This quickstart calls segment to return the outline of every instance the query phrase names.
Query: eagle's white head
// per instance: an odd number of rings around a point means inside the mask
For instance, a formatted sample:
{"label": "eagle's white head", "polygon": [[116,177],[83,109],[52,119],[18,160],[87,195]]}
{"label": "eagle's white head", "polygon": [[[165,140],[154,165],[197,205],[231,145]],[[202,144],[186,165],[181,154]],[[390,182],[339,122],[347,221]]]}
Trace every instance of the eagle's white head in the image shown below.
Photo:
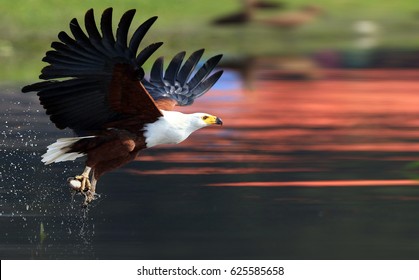
{"label": "eagle's white head", "polygon": [[146,142],[147,148],[162,144],[176,144],[185,140],[193,132],[201,128],[212,125],[222,125],[223,123],[221,119],[213,115],[205,113],[200,113],[186,114],[175,111],[162,111],[163,115],[160,119],[153,123],[147,124],[144,128],[144,135]]}
{"label": "eagle's white head", "polygon": [[187,115],[190,120],[190,126],[192,127],[196,127],[197,129],[216,124],[218,125],[222,125],[223,123],[221,119],[213,115],[206,113],[195,113]]}

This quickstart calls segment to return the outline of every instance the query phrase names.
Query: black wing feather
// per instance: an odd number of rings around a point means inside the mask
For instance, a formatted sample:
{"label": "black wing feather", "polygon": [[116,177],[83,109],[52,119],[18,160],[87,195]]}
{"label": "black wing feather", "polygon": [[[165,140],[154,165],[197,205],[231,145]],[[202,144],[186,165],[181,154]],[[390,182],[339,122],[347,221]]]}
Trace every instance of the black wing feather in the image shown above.
{"label": "black wing feather", "polygon": [[172,85],[174,85],[177,76],[180,68],[183,61],[184,55],[185,57],[186,52],[179,52],[179,53],[175,55],[169,64],[166,70],[164,75],[164,79],[170,83]]}
{"label": "black wing feather", "polygon": [[129,48],[133,53],[137,53],[138,48],[144,36],[152,25],[157,19],[157,16],[153,16],[155,17],[152,17],[139,26],[135,32],[134,33],[131,39],[129,44]]}
{"label": "black wing feather", "polygon": [[103,43],[107,48],[110,53],[114,53],[115,49],[114,50],[115,42],[115,41],[112,29],[112,14],[113,10],[112,8],[108,8],[103,12],[100,25],[103,37],[102,41]]}
{"label": "black wing feather", "polygon": [[177,103],[177,105],[184,106],[192,104],[196,98],[201,96],[210,89],[221,76],[223,72],[219,71],[210,76],[211,73],[221,59],[222,55],[218,55],[210,58],[204,64],[194,75],[192,75],[195,70],[198,63],[203,54],[204,50],[203,49],[195,52],[182,64],[185,53],[181,52],[174,56],[163,76],[163,58],[161,57],[156,60],[153,64],[149,80],[144,79],[143,84],[155,100],[167,98],[174,99]]}
{"label": "black wing feather", "polygon": [[[128,32],[136,10],[129,10],[122,17],[118,25],[115,38],[112,29],[112,7],[104,11],[100,20],[100,31],[95,21],[93,9],[87,11],[85,17],[85,32],[76,19],[70,21],[71,36],[63,31],[58,34],[59,42],[54,42],[50,45],[54,50],[48,51],[43,59],[48,65],[42,69],[40,77],[46,81],[22,87],[22,92],[36,91],[47,113],[58,128],[63,129],[68,127],[79,133],[87,131],[103,129],[108,123],[120,120],[127,116],[113,108],[108,97],[111,83],[116,83],[113,78],[115,66],[123,64],[129,73],[133,73],[140,81],[144,75],[141,65],[137,65],[137,50],[146,33],[154,22],[156,17],[151,18],[137,28],[128,46]],[[157,43],[145,48],[138,56],[143,64],[162,43]],[[120,83],[128,83],[128,79]],[[124,88],[125,84],[117,87]]]}
{"label": "black wing feather", "polygon": [[205,63],[197,72],[191,79],[188,83],[188,85],[190,89],[191,90],[195,89],[200,83],[204,81],[204,80],[211,72],[216,66],[220,60],[222,56],[223,55],[218,55],[213,57],[212,57],[208,60]]}
{"label": "black wing feather", "polygon": [[41,60],[48,63],[65,63],[79,65],[84,65],[89,66],[89,60],[81,58],[77,58],[71,59],[67,56],[59,52],[55,51],[48,51],[46,56]]}
{"label": "black wing feather", "polygon": [[197,98],[201,96],[205,93],[216,83],[223,73],[222,69],[221,71],[218,71],[213,74],[208,78],[197,85],[192,91],[196,99]]}
{"label": "black wing feather", "polygon": [[164,85],[163,76],[163,65],[164,59],[163,57],[159,57],[154,63],[151,70],[150,77],[150,82],[154,84],[162,86]]}
{"label": "black wing feather", "polygon": [[96,46],[100,45],[99,43],[101,40],[101,36],[95,22],[94,14],[93,9],[89,9],[86,13],[85,18],[85,27],[88,34],[91,42]]}
{"label": "black wing feather", "polygon": [[178,75],[177,78],[178,82],[182,85],[186,83],[202,56],[204,52],[204,49],[200,49],[191,54],[180,70]]}
{"label": "black wing feather", "polygon": [[88,37],[83,31],[80,26],[77,20],[77,19],[74,18],[70,23],[70,28],[73,35],[77,44],[84,48],[86,50],[90,50],[92,45]]}
{"label": "black wing feather", "polygon": [[85,16],[85,27],[89,37],[91,43],[95,50],[105,55],[106,57],[107,51],[103,44],[102,43],[102,37],[96,25],[93,9],[89,9],[91,10],[88,10]]}
{"label": "black wing feather", "polygon": [[86,58],[90,60],[88,61],[92,61],[101,62],[103,58],[97,54],[95,54],[92,50],[86,49],[81,46],[65,32],[61,32],[58,34],[58,38],[62,41],[60,42],[52,42],[51,47],[69,56],[69,57],[73,56],[77,58]]}
{"label": "black wing feather", "polygon": [[117,44],[122,51],[128,50],[127,49],[128,31],[136,11],[135,8],[124,13],[119,23],[117,30],[116,36],[116,40]]}
{"label": "black wing feather", "polygon": [[136,59],[136,63],[140,66],[142,66],[149,57],[164,43],[161,42],[157,42],[159,43],[154,43],[148,46],[141,51],[138,55]]}

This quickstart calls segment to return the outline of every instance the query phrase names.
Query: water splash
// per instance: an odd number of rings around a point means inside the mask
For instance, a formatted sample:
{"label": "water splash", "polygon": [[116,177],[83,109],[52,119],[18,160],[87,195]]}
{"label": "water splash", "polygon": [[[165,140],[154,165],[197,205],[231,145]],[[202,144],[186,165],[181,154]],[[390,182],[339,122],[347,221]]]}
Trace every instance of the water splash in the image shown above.
{"label": "water splash", "polygon": [[[2,159],[0,173],[0,224],[2,228],[0,238],[6,244],[20,243],[27,244],[26,248],[21,248],[22,258],[44,258],[47,250],[49,257],[53,256],[58,257],[76,253],[83,256],[92,254],[89,246],[94,236],[94,222],[85,210],[81,209],[79,201],[74,202],[66,185],[66,174],[78,174],[79,163],[69,163],[46,166],[41,163],[40,157],[45,151],[45,147],[57,138],[71,135],[71,132],[64,132],[55,129],[39,104],[36,95],[23,95],[18,88],[0,89],[1,113],[0,118],[4,126],[0,128],[0,155]],[[59,245],[64,242],[74,242],[73,252],[63,252]],[[15,232],[21,232],[20,236],[16,236]]]}

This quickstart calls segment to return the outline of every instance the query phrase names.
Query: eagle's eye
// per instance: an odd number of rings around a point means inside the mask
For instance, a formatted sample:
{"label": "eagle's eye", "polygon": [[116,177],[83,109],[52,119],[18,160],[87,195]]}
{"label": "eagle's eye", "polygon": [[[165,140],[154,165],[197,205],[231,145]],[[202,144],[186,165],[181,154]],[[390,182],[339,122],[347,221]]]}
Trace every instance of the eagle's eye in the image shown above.
{"label": "eagle's eye", "polygon": [[205,115],[205,116],[202,117],[203,120],[205,120],[209,117]]}

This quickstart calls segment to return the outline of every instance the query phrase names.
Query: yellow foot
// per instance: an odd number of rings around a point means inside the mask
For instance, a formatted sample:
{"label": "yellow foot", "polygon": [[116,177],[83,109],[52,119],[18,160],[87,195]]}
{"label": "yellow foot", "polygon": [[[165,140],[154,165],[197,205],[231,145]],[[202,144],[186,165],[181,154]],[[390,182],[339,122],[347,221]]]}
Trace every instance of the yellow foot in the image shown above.
{"label": "yellow foot", "polygon": [[70,188],[77,192],[84,192],[90,189],[91,188],[91,184],[89,178],[86,176],[82,175],[78,175],[78,176],[68,178],[67,180],[69,184]]}
{"label": "yellow foot", "polygon": [[82,194],[84,196],[84,200],[83,205],[85,207],[94,200],[97,196],[95,192],[94,188],[90,182],[88,176],[82,175],[77,175],[79,176],[72,177],[67,180],[72,191]]}

